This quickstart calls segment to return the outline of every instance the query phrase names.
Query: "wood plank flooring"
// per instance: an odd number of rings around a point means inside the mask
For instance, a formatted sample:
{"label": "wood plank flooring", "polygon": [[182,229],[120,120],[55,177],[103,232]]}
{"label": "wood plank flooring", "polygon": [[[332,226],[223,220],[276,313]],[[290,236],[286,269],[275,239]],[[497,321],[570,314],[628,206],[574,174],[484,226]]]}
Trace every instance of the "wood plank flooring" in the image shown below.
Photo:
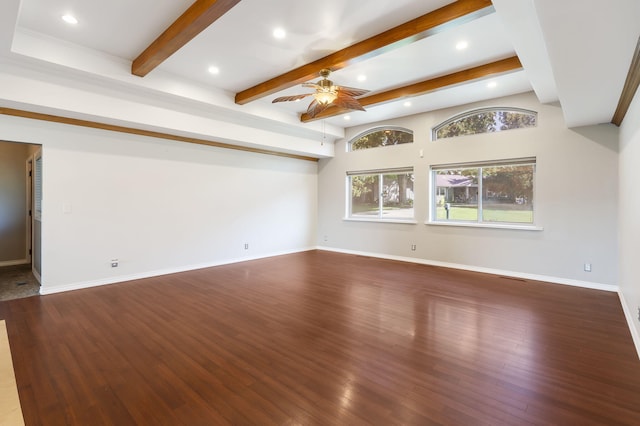
{"label": "wood plank flooring", "polygon": [[640,365],[617,295],[613,293],[322,251],[313,251],[59,294],[0,302],[0,319],[6,320],[25,425],[433,425],[516,425],[539,424],[580,425],[640,425]]}

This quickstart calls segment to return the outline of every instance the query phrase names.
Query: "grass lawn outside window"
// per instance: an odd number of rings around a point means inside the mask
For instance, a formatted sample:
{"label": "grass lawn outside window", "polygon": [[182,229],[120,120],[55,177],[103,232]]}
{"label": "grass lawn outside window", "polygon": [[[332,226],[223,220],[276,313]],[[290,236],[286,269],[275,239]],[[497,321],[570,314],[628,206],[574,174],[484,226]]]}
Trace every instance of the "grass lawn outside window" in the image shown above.
{"label": "grass lawn outside window", "polygon": [[535,157],[526,159],[500,160],[489,162],[450,165],[432,166],[432,195],[431,200],[432,206],[431,221],[443,223],[452,222],[459,222],[483,224],[495,224],[534,225],[534,205]]}

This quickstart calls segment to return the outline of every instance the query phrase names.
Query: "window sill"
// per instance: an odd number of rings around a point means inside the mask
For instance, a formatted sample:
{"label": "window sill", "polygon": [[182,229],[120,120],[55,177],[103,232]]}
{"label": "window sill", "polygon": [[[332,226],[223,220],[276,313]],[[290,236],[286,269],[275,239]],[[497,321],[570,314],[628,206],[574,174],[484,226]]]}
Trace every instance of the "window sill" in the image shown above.
{"label": "window sill", "polygon": [[539,226],[531,225],[505,224],[501,224],[465,222],[455,222],[433,221],[426,221],[425,224],[427,225],[444,226],[467,227],[482,228],[505,229],[523,230],[532,231],[541,231],[545,229]]}
{"label": "window sill", "polygon": [[390,218],[388,219],[376,217],[374,218],[364,218],[344,217],[342,221],[365,222],[390,223],[411,224],[417,224],[418,222],[414,219],[404,219]]}

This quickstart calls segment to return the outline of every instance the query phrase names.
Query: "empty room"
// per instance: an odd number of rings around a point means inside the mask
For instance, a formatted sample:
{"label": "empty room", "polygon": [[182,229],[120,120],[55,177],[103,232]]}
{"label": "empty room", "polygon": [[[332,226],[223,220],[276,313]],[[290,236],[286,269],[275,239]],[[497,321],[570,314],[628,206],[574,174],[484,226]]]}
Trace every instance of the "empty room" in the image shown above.
{"label": "empty room", "polygon": [[640,425],[640,274],[633,268],[640,252],[640,31],[640,4],[635,0],[606,2],[569,0],[328,0],[320,2],[285,0],[183,0],[129,1],[5,0],[0,3],[0,425]]}

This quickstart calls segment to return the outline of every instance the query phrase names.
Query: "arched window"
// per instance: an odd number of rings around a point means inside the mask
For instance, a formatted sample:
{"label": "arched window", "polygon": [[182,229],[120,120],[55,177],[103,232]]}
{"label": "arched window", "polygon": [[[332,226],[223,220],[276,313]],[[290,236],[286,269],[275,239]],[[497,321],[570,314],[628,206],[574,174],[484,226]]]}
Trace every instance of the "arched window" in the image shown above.
{"label": "arched window", "polygon": [[520,128],[535,127],[537,124],[537,112],[525,109],[515,108],[494,107],[478,109],[466,112],[453,117],[434,127],[432,131],[432,140],[475,134],[488,133]]}
{"label": "arched window", "polygon": [[413,143],[413,131],[404,128],[387,126],[370,129],[358,135],[351,140],[348,145],[350,151],[366,149],[385,146],[389,146],[409,143]]}

